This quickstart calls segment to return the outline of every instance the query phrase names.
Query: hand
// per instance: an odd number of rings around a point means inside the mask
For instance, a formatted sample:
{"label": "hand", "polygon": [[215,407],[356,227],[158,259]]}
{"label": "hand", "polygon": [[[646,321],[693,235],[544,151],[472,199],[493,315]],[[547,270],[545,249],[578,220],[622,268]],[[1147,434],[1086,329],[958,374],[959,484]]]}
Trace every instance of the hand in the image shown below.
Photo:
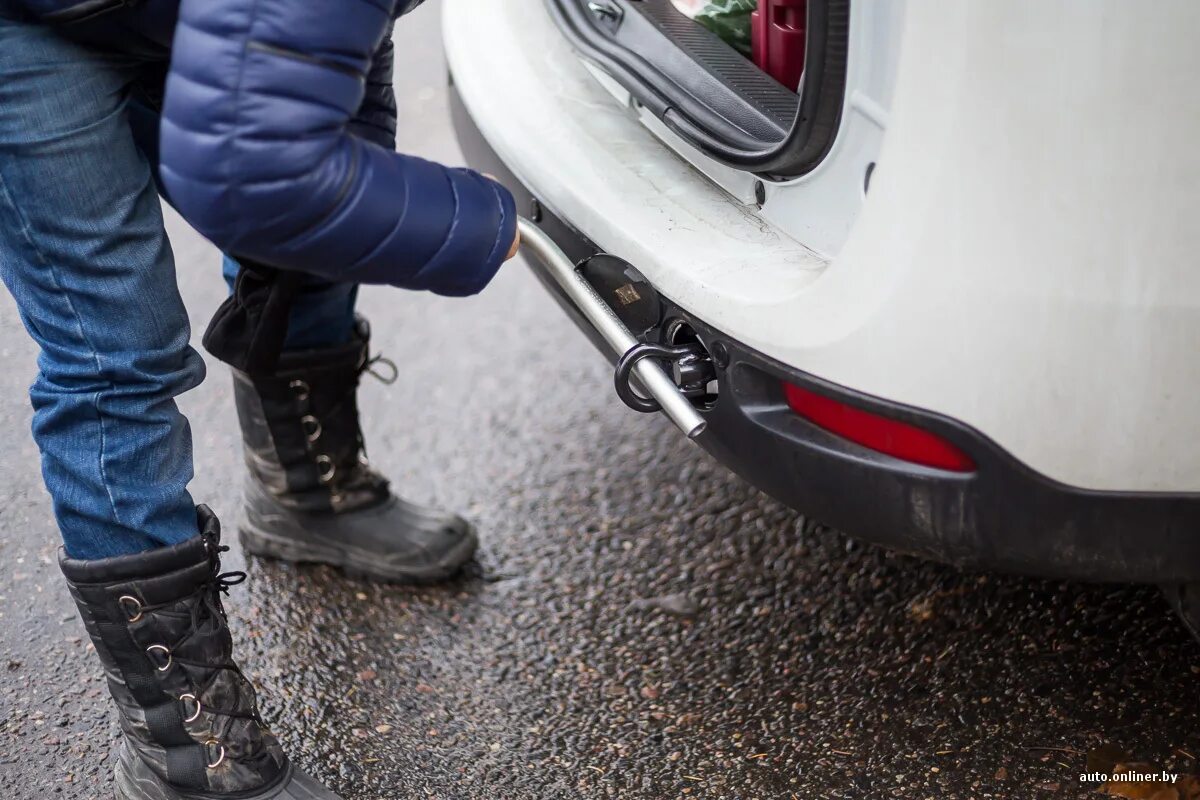
{"label": "hand", "polygon": [[514,239],[510,247],[505,260],[510,260],[517,255],[521,241],[521,239],[519,228],[515,233]]}
{"label": "hand", "polygon": [[[510,260],[516,256],[519,250],[521,239],[519,229],[515,233],[515,235],[505,258],[505,261]],[[495,182],[500,183],[499,179],[489,173],[481,173],[487,178]]]}

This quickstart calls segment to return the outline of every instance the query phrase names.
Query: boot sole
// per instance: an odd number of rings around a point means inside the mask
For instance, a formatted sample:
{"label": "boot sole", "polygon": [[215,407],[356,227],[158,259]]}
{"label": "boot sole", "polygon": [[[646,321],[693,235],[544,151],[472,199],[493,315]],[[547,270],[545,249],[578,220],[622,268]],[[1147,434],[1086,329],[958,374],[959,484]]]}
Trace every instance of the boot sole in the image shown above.
{"label": "boot sole", "polygon": [[230,800],[234,798],[238,800],[340,800],[336,796],[299,772],[290,763],[285,773],[273,786],[260,792],[226,794],[194,793],[182,793],[162,781],[144,762],[122,742],[115,770],[114,796],[116,800]]}
{"label": "boot sole", "polygon": [[[319,563],[334,566],[351,575],[382,580],[393,583],[432,583],[444,580],[456,574],[478,549],[478,539],[473,529],[468,531],[458,546],[436,562],[422,567],[393,566],[380,561],[377,553],[353,548],[306,540],[298,536],[278,533],[278,525],[272,525],[273,530],[268,530],[247,516],[239,526],[239,539],[245,552],[255,555],[295,563]],[[281,519],[279,523],[286,525],[288,521]]]}

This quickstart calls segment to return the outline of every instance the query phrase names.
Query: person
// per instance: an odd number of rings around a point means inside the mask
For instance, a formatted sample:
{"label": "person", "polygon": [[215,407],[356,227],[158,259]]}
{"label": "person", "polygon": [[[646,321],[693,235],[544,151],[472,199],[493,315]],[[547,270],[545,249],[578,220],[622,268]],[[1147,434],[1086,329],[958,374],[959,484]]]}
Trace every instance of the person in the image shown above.
{"label": "person", "polygon": [[489,177],[396,153],[390,26],[418,0],[0,0],[0,273],[41,353],[32,389],[33,431],[63,542],[60,565],[108,680],[123,732],[115,773],[117,797],[127,800],[262,798],[330,800],[336,796],[292,764],[260,717],[253,687],[236,662],[221,597],[245,575],[220,571],[220,523],[187,492],[193,473],[191,433],[174,399],[205,378],[179,294],[159,194],[223,251],[232,293],[209,329],[206,345],[231,365],[248,475],[241,539],[246,551],[282,559],[325,562],[388,580],[436,580],[452,573],[473,554],[477,537],[463,518],[401,500],[364,460],[355,391],[363,372],[384,373],[387,364],[369,354],[369,328],[353,311],[358,284],[383,284],[456,296],[476,294],[517,251],[516,216],[512,195]]}

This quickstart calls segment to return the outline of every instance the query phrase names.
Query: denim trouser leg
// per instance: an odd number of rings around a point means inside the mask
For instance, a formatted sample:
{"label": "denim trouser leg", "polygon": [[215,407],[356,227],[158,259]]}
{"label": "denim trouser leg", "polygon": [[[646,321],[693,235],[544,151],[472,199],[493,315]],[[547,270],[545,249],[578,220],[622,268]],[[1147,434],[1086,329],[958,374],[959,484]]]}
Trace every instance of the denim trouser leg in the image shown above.
{"label": "denim trouser leg", "polygon": [[125,106],[138,65],[114,56],[103,56],[62,39],[47,28],[0,18],[0,275],[14,297],[27,330],[40,346],[39,373],[30,391],[34,409],[33,433],[42,454],[42,468],[68,552],[76,558],[100,558],[182,541],[196,535],[194,505],[186,487],[193,475],[190,429],[173,398],[202,382],[205,367],[189,343],[189,324],[175,281],[174,265],[148,160],[134,143]]}
{"label": "denim trouser leg", "polygon": [[[313,277],[304,283],[296,297],[290,315],[285,350],[316,349],[344,344],[350,340],[354,326],[355,308],[358,286],[350,283],[332,283]],[[238,262],[226,255],[223,262],[223,274],[231,292],[239,269]]]}

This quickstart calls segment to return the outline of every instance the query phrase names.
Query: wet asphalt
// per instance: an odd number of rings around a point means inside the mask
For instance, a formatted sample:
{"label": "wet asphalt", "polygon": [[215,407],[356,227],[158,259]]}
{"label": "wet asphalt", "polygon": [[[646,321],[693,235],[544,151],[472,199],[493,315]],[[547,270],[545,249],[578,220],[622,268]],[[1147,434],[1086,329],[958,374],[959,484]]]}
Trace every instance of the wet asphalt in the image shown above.
{"label": "wet asphalt", "polygon": [[[1016,798],[1101,796],[1078,778],[1097,748],[1184,773],[1200,773],[1200,653],[1154,588],[1070,584],[964,572],[863,546],[762,496],[677,435],[663,420],[627,412],[612,397],[608,368],[523,267],[514,263],[477,299],[451,300],[384,289],[365,290],[361,306],[373,322],[377,347],[401,365],[401,379],[391,387],[367,382],[362,395],[370,455],[406,495],[460,509],[480,526],[483,544],[477,564],[446,586],[414,588],[375,585],[325,569],[244,559],[235,544],[227,564],[251,575],[228,603],[243,665],[261,685],[264,713],[295,758],[347,798],[740,798]],[[96,664],[54,564],[57,536],[28,432],[26,389],[34,374],[34,353],[5,294],[0,306],[0,797],[108,798],[109,750],[117,734]],[[397,29],[402,149],[451,162],[460,161],[447,118],[436,8],[423,8]],[[180,402],[193,423],[197,465],[193,493],[233,526],[238,511],[239,443],[227,375],[211,360],[209,381]],[[171,217],[181,287],[198,333],[223,294],[216,251]]]}

